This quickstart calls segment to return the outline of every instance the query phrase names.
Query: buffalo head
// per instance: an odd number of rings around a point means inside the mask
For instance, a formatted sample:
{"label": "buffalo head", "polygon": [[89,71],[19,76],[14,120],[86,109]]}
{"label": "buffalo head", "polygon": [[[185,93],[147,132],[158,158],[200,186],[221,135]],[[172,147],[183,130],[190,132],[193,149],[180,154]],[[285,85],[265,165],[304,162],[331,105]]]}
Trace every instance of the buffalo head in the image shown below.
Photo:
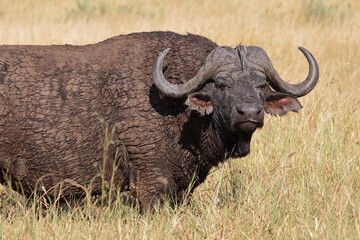
{"label": "buffalo head", "polygon": [[305,95],[313,89],[318,81],[319,73],[317,62],[310,52],[303,48],[299,47],[307,59],[309,66],[308,76],[304,81],[298,84],[289,84],[282,80],[274,68],[271,61],[264,50],[260,47],[239,45],[235,50],[229,47],[217,47],[207,57],[204,65],[200,68],[195,76],[184,84],[177,85],[169,82],[164,78],[162,70],[163,60],[170,49],[166,49],[160,54],[153,67],[153,79],[156,86],[163,94],[170,98],[183,99],[187,98],[185,103],[189,108],[198,112],[202,115],[211,115],[213,131],[218,143],[231,152],[233,157],[241,157],[247,155],[250,150],[250,142],[252,134],[256,129],[263,127],[264,112],[274,115],[283,115],[290,111],[296,112],[302,107],[297,98]]}

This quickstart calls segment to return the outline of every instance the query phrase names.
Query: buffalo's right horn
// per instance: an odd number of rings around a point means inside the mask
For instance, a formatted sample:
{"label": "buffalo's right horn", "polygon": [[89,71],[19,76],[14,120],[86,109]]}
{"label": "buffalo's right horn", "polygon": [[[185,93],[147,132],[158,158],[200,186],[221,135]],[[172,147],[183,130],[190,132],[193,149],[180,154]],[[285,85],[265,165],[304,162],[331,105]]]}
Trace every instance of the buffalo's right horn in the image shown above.
{"label": "buffalo's right horn", "polygon": [[170,50],[170,48],[165,49],[158,57],[153,67],[152,74],[153,80],[156,87],[166,96],[172,98],[178,99],[185,98],[188,94],[192,92],[200,89],[209,79],[209,75],[211,71],[207,69],[206,64],[201,67],[193,78],[182,84],[176,85],[178,84],[173,84],[167,81],[164,76],[162,71],[163,61],[165,57]]}
{"label": "buffalo's right horn", "polygon": [[[302,97],[308,93],[314,88],[317,83],[319,76],[319,68],[316,60],[310,52],[304,48],[298,47],[305,56],[308,62],[309,66],[309,70],[307,78],[303,82],[296,84],[292,84],[288,83],[281,79],[279,75],[270,63],[271,68],[266,71],[269,77],[268,80],[270,86],[276,90],[282,92],[290,94],[297,97]],[[271,63],[270,59],[269,60]]]}

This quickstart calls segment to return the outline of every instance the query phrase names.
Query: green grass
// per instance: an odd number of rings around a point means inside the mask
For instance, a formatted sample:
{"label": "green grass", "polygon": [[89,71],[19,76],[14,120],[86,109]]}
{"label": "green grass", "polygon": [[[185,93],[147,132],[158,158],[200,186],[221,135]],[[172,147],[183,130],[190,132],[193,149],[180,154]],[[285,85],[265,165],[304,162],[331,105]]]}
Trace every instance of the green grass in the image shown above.
{"label": "green grass", "polygon": [[360,239],[360,50],[360,14],[354,14],[360,10],[360,2],[356,0],[347,1],[333,0],[290,1],[270,0],[265,3],[259,0],[215,1],[196,1],[126,0],[119,2],[114,0],[104,1],[79,0],[49,1],[14,0],[10,3],[6,1],[0,1],[0,44],[83,44],[96,42],[121,33],[156,30],[171,30],[182,33],[189,32],[204,35],[222,45],[236,46],[240,42],[246,45],[258,45],[266,50],[279,74],[287,81],[297,82],[306,77],[307,63],[296,47],[300,45],[310,50],[318,60],[320,68],[320,80],[313,92],[300,100],[304,108],[297,114],[293,113],[281,118],[266,116],[264,128],[255,132],[251,154],[243,159],[232,159],[213,171],[204,183],[196,189],[189,203],[172,209],[166,206],[151,213],[139,214],[137,207],[130,207],[126,195],[111,191],[111,198],[105,190],[102,197],[80,200],[68,204],[50,203],[37,198],[35,202],[25,198],[0,185],[0,236],[5,239],[264,239]]}

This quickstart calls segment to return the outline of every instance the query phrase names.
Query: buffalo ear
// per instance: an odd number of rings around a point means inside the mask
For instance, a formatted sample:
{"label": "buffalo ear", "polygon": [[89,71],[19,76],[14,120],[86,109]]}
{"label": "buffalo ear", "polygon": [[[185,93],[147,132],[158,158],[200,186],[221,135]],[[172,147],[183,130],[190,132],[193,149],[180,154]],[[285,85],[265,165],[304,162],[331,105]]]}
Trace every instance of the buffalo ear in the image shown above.
{"label": "buffalo ear", "polygon": [[201,116],[204,116],[205,114],[210,115],[213,111],[213,104],[209,95],[205,92],[199,91],[201,92],[197,92],[191,93],[189,94],[187,99],[185,103],[189,108],[189,109],[194,110],[200,113]]}
{"label": "buffalo ear", "polygon": [[265,101],[264,108],[266,113],[273,115],[278,115],[280,116],[285,114],[289,112],[289,111],[298,112],[298,110],[302,108],[302,106],[296,97],[291,96],[287,94],[276,92],[269,89],[266,93],[265,96]]}

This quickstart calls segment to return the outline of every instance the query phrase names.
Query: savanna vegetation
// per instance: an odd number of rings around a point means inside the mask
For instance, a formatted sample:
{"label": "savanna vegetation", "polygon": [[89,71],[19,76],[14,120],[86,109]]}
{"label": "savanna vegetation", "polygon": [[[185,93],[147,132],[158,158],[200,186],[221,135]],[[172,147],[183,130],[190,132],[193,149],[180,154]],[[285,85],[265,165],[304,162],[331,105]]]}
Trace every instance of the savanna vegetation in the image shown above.
{"label": "savanna vegetation", "polygon": [[[136,206],[131,207],[126,194],[118,194],[116,189],[96,198],[87,198],[69,203],[62,203],[40,196],[27,199],[8,188],[0,185],[0,235],[2,239],[260,239],[360,239],[360,1],[356,0],[251,0],[191,0],[162,1],[158,0],[75,0],[11,0],[0,0],[0,44],[83,44],[94,43],[116,35],[139,31],[170,30],[181,33],[189,32],[206,36],[221,45],[235,46],[240,42],[246,45],[258,45],[266,50],[279,74],[289,82],[298,82],[306,77],[308,67],[305,59],[296,47],[303,46],[312,52],[318,61],[320,69],[320,79],[316,88],[308,95],[300,100],[304,107],[298,114],[292,112],[283,118],[266,116],[264,128],[256,131],[252,141],[252,153],[243,159],[232,159],[212,172],[204,184],[197,188],[189,203],[173,208],[166,206],[153,212],[140,214]],[[106,130],[105,123],[98,122]],[[106,140],[103,145],[106,153]]]}

